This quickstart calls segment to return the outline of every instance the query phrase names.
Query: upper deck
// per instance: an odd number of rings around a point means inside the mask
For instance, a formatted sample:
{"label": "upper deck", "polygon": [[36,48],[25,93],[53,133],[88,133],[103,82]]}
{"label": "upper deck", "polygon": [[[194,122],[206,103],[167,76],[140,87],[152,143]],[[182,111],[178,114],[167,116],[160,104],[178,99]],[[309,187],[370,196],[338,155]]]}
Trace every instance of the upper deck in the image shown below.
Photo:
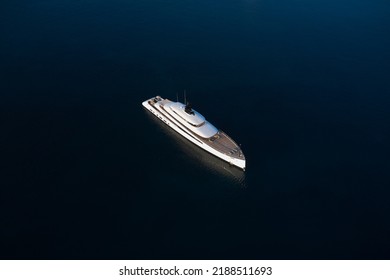
{"label": "upper deck", "polygon": [[186,121],[194,126],[201,126],[205,121],[205,117],[198,112],[192,109],[191,108],[191,113],[187,113],[185,109],[186,107],[185,105],[179,102],[170,102],[169,106],[174,112]]}
{"label": "upper deck", "polygon": [[163,106],[165,111],[173,117],[193,133],[200,137],[205,138],[209,138],[215,135],[219,130],[206,120],[201,114],[196,111],[191,109],[190,113],[188,113],[184,104],[177,102],[166,102],[162,101],[164,102],[160,102]]}

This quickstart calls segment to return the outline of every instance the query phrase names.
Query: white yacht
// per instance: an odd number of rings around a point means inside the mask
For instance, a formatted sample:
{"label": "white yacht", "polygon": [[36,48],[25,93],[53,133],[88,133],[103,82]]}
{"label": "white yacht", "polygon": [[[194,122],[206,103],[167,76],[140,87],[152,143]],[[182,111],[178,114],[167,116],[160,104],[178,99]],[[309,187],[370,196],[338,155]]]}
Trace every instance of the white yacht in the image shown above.
{"label": "white yacht", "polygon": [[160,96],[156,96],[145,101],[142,104],[145,108],[151,112],[167,125],[184,137],[193,143],[210,153],[224,160],[233,165],[245,170],[246,164],[245,157],[241,149],[228,135],[211,124],[199,113],[191,108],[189,103],[185,104],[178,102],[174,102],[170,100],[161,98]]}

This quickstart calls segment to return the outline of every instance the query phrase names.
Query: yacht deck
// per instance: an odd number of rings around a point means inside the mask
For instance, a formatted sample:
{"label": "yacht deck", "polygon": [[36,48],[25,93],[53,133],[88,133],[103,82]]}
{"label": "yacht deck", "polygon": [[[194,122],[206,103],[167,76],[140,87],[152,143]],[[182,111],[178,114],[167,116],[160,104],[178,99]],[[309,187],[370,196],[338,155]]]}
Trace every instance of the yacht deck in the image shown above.
{"label": "yacht deck", "polygon": [[204,143],[221,152],[234,158],[241,159],[245,160],[245,157],[241,149],[227,134],[220,130],[219,131],[215,136],[214,136],[208,139],[203,139]]}

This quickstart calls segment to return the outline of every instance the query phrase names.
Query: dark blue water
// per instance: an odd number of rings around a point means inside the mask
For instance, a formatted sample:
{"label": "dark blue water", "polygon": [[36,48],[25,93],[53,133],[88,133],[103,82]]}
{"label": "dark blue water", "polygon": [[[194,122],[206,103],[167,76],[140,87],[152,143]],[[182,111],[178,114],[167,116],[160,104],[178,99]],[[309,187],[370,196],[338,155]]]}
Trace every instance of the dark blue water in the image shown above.
{"label": "dark blue water", "polygon": [[[16,1],[4,0],[0,5],[0,259],[344,259],[390,259],[390,2],[386,0],[223,0],[58,1]],[[173,99],[185,90],[197,110],[240,143],[247,158],[247,171],[243,173],[206,154],[169,131],[141,107],[141,102],[157,94]]]}

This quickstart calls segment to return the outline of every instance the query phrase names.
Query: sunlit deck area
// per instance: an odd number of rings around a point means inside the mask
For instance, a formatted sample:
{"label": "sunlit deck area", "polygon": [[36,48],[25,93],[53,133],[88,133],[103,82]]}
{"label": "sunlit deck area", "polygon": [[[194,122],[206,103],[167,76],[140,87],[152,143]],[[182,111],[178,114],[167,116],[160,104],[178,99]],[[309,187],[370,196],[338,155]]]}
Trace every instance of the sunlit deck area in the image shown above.
{"label": "sunlit deck area", "polygon": [[204,142],[213,148],[225,154],[235,158],[241,159],[245,159],[240,147],[230,138],[227,134],[220,130],[216,135],[208,139],[204,139]]}

